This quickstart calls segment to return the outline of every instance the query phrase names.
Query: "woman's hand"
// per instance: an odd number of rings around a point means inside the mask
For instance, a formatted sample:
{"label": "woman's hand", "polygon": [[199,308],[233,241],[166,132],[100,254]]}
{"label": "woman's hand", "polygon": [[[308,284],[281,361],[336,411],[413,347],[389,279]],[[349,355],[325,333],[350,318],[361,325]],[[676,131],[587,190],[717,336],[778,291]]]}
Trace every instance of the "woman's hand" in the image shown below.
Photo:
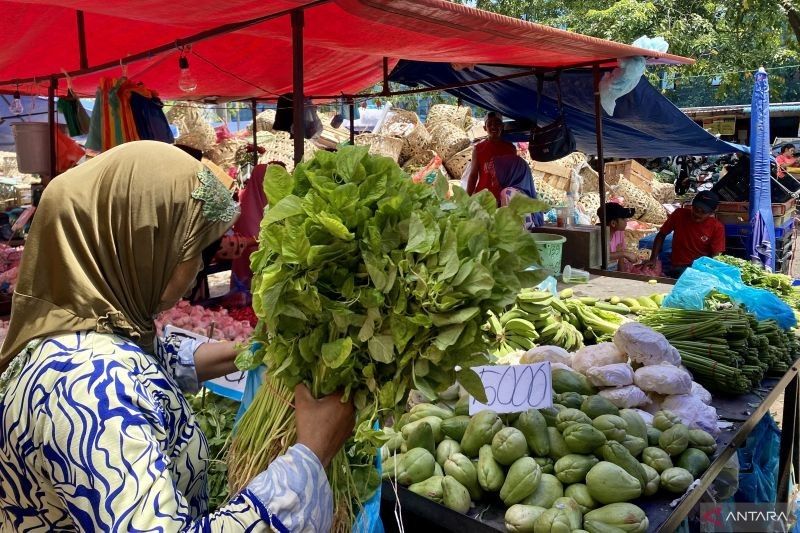
{"label": "woman's hand", "polygon": [[353,433],[355,421],[353,402],[341,403],[342,393],[336,393],[317,400],[311,394],[305,385],[300,384],[295,387],[295,399],[297,434],[297,442],[306,446],[318,457],[323,466],[327,468],[331,460],[342,447],[346,441]]}
{"label": "woman's hand", "polygon": [[627,252],[623,254],[624,258],[631,263],[636,264],[640,262],[640,260],[638,254],[630,252]]}

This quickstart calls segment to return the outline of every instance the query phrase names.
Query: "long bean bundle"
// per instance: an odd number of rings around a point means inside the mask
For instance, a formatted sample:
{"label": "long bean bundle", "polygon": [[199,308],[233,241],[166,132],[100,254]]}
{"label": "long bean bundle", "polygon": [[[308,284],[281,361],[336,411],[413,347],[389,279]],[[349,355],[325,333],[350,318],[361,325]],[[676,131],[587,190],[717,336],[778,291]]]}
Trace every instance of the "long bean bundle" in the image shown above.
{"label": "long bean bundle", "polygon": [[698,382],[709,388],[725,392],[744,393],[756,387],[768,372],[783,373],[797,356],[797,340],[793,333],[781,330],[774,320],[760,321],[739,307],[731,307],[726,309],[706,310],[688,310],[665,308],[650,312],[640,317],[640,321],[663,334],[680,353],[684,365],[691,370]]}
{"label": "long bean bundle", "polygon": [[486,362],[487,340],[480,329],[489,310],[498,312],[512,302],[521,287],[535,285],[542,276],[525,270],[539,258],[534,237],[523,229],[523,215],[544,208],[543,204],[517,194],[508,207],[498,208],[489,191],[470,197],[457,187],[450,199],[444,179],[431,186],[413,183],[392,160],[368,156],[366,148],[348,147],[336,153],[319,152],[311,162],[297,166],[293,175],[276,166],[269,167],[264,186],[270,205],[262,222],[258,251],[251,256],[254,310],[259,319],[253,339],[263,346],[253,355],[247,350],[237,362],[240,368],[252,368],[263,362],[267,367],[267,380],[242,419],[232,445],[230,466],[231,486],[237,491],[293,443],[296,436],[290,392],[297,383],[306,383],[317,398],[342,389],[357,407],[357,426],[353,443],[335,458],[328,475],[335,497],[334,531],[350,531],[357,506],[371,495],[381,482],[372,463],[384,437],[372,427],[404,403],[412,387],[432,398],[457,380],[476,397],[485,397],[478,376],[468,367]]}

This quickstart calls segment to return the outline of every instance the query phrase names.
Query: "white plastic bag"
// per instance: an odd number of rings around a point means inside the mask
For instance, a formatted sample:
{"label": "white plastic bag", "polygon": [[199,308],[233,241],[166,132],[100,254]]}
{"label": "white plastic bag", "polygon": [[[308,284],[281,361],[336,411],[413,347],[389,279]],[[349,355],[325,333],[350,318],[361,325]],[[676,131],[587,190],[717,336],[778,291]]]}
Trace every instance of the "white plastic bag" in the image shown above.
{"label": "white plastic bag", "polygon": [[551,362],[551,371],[557,369],[568,370],[566,371],[574,372],[574,370],[567,365],[561,363],[555,362],[556,363]]}
{"label": "white plastic bag", "polygon": [[666,363],[677,366],[681,364],[680,354],[667,340],[663,335],[637,322],[629,322],[619,327],[614,336],[614,343],[622,352],[627,353],[631,360],[646,365],[652,365]]}
{"label": "white plastic bag", "polygon": [[647,393],[649,402],[644,408],[645,410],[653,415],[657,414],[662,409],[661,405],[666,396],[662,395],[653,392]]}
{"label": "white plastic bag", "polygon": [[669,364],[660,364],[658,365],[645,366],[636,370],[634,378],[635,384],[644,391],[667,395],[690,394],[692,386],[692,380],[691,375],[677,367]]}
{"label": "white plastic bag", "polygon": [[592,385],[602,387],[620,387],[630,385],[634,383],[634,372],[631,366],[627,363],[617,363],[598,367],[592,367],[586,371],[586,376]]}
{"label": "white plastic bag", "polygon": [[690,394],[668,396],[662,403],[662,409],[671,411],[680,417],[684,424],[691,429],[701,429],[716,437],[720,432],[717,424],[718,418],[716,410],[713,406],[707,405],[697,397]]}
{"label": "white plastic bag", "polygon": [[619,349],[614,343],[606,342],[595,345],[587,346],[581,349],[572,356],[572,368],[584,374],[591,368],[596,367],[600,367],[612,364],[623,363],[628,362],[624,352]]}
{"label": "white plastic bag", "polygon": [[645,411],[641,409],[634,408],[633,411],[637,412],[642,418],[645,421],[646,425],[651,426],[653,421],[654,415],[649,412]]}
{"label": "white plastic bag", "polygon": [[552,363],[560,363],[566,366],[571,370],[570,366],[572,358],[572,354],[563,348],[556,346],[538,346],[527,351],[520,361],[525,364],[530,364],[548,361]]}
{"label": "white plastic bag", "polygon": [[701,400],[704,404],[711,405],[712,397],[711,393],[698,383],[692,381],[692,385],[690,394],[696,397]]}
{"label": "white plastic bag", "polygon": [[648,402],[648,396],[640,389],[634,385],[630,385],[625,387],[606,389],[599,391],[599,395],[607,399],[618,408],[632,408],[644,405]]}

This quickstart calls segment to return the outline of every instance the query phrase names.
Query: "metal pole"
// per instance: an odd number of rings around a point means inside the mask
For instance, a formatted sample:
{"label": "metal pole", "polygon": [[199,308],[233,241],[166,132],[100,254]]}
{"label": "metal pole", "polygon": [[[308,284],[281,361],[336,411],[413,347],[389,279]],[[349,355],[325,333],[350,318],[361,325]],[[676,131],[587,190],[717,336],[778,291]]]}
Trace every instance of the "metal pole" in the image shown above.
{"label": "metal pole", "polygon": [[605,178],[603,148],[602,115],[603,111],[601,106],[600,93],[600,82],[601,76],[599,64],[595,64],[593,68],[594,81],[595,119],[597,155],[598,161],[599,189],[600,200],[601,206],[600,210],[601,242],[601,266],[604,271],[608,268],[608,243],[606,222],[605,195]]}
{"label": "metal pole", "polygon": [[350,136],[349,137],[349,141],[351,145],[354,145],[355,131],[355,127],[354,123],[355,117],[355,103],[354,99],[350,98],[348,103],[349,107],[350,120],[349,131]]}
{"label": "metal pole", "polygon": [[291,12],[292,39],[293,85],[293,123],[294,145],[294,159],[295,165],[301,162],[303,157],[305,132],[304,123],[304,81],[303,58],[303,38],[304,12],[298,9]]}
{"label": "metal pole", "polygon": [[779,464],[776,502],[780,503],[787,501],[789,496],[791,472],[795,462],[797,442],[796,443],[797,425],[798,391],[798,376],[795,375],[786,388],[784,394],[784,406],[782,416],[782,423],[779,456]]}
{"label": "metal pole", "polygon": [[46,180],[43,180],[45,186],[56,176],[57,168],[56,131],[56,111],[55,96],[58,85],[58,78],[51,78],[48,90],[48,114],[49,136],[49,175]]}
{"label": "metal pole", "polygon": [[382,95],[389,95],[391,91],[390,92],[389,77],[389,61],[387,57],[383,57],[383,86]]}
{"label": "metal pole", "polygon": [[86,40],[84,13],[81,9],[76,12],[77,20],[77,26],[79,49],[79,63],[81,69],[88,69],[88,60]]}
{"label": "metal pole", "polygon": [[256,99],[252,99],[251,102],[252,124],[253,146],[254,156],[254,160],[253,167],[258,163],[258,151],[257,128],[256,116],[257,112],[257,103]]}

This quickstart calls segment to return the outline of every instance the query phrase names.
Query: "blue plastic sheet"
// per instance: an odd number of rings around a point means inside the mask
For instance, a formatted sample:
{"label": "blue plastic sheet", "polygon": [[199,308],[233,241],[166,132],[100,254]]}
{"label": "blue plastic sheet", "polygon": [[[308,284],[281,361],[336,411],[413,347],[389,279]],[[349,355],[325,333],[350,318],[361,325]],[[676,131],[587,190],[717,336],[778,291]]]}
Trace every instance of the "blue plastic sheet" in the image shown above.
{"label": "blue plastic sheet", "polygon": [[788,495],[777,496],[777,484],[781,431],[769,412],[762,419],[748,437],[744,446],[738,450],[740,466],[739,489],[734,498],[736,502],[761,503],[770,503],[778,501],[784,501]]}
{"label": "blue plastic sheet", "polygon": [[770,165],[771,153],[771,144],[769,110],[769,86],[766,72],[762,68],[756,73],[751,106],[750,147],[750,193],[749,212],[752,231],[748,245],[751,258],[758,260],[764,265],[774,270],[775,266],[775,228],[772,210]]}
{"label": "blue plastic sheet", "polygon": [[[633,90],[617,99],[613,117],[603,112],[603,137],[605,157],[656,157],[680,154],[709,155],[741,151],[741,147],[718,139],[689,118],[654,87],[642,76]],[[506,117],[518,120],[532,120],[539,118],[542,124],[548,124],[563,112],[566,123],[575,138],[578,150],[588,154],[596,154],[595,100],[592,69],[576,69],[563,71],[560,76],[563,105],[559,110],[556,83],[545,83],[540,106],[537,112],[536,75],[451,89],[447,92],[481,108],[498,111]],[[513,67],[478,65],[473,68],[454,68],[452,63],[400,60],[391,74],[391,80],[405,85],[435,87],[483,80],[489,77],[516,74],[526,69],[522,67]],[[527,133],[510,136],[509,140],[527,140]]]}
{"label": "blue plastic sheet", "polygon": [[723,293],[737,304],[741,304],[759,320],[774,319],[780,327],[787,329],[796,325],[796,318],[792,309],[775,295],[766,290],[749,287],[742,282],[740,271],[735,267],[707,257],[698,258],[681,276],[671,292],[665,299],[663,305],[667,307],[698,310],[703,309],[706,296],[713,290]]}
{"label": "blue plastic sheet", "polygon": [[[380,516],[381,488],[379,485],[378,489],[371,499],[364,504],[363,508],[357,517],[353,529],[353,533],[385,533]],[[263,381],[266,367],[260,366],[258,368],[248,371],[246,384],[239,410],[236,417],[236,425],[244,413],[252,402]],[[382,468],[380,452],[376,458],[376,466],[380,476]]]}

